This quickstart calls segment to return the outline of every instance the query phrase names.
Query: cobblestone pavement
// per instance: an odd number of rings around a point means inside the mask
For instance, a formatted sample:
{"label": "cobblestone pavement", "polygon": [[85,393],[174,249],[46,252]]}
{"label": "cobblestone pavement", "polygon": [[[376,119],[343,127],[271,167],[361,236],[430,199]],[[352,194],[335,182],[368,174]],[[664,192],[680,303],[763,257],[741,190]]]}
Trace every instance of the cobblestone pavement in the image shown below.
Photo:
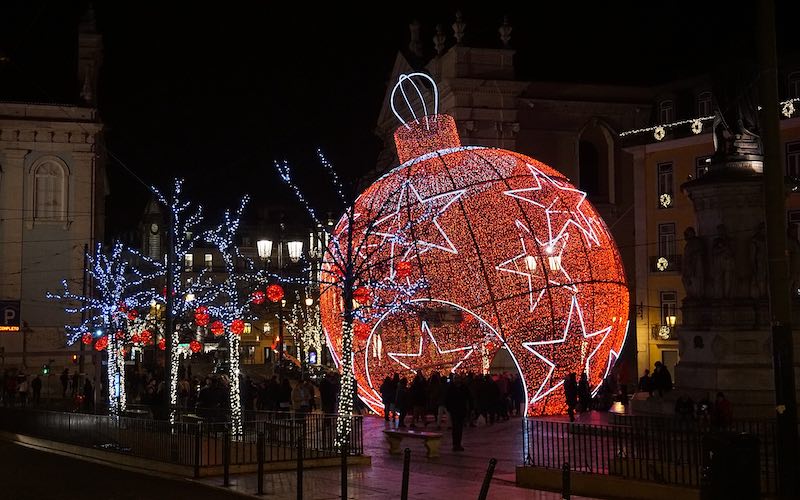
{"label": "cobblestone pavement", "polygon": [[[449,430],[442,429],[441,458],[426,459],[424,446],[421,440],[404,440],[401,447],[409,447],[412,451],[410,474],[409,498],[454,500],[477,498],[490,458],[498,460],[488,499],[557,500],[561,494],[519,488],[514,485],[514,468],[522,462],[522,423],[519,417],[506,421],[487,426],[481,421],[477,427],[465,429],[463,443],[465,451],[453,453]],[[351,467],[348,474],[348,496],[353,499],[388,499],[400,497],[403,462],[402,455],[389,455],[382,432],[387,425],[381,417],[364,417],[364,452],[372,457],[372,465]],[[340,499],[340,470],[336,468],[305,470],[304,483],[304,498],[308,500]],[[266,498],[296,498],[296,472],[266,474],[264,483]],[[256,493],[256,477],[253,473],[232,476],[232,489],[247,494]],[[218,477],[200,480],[212,486],[221,486],[222,480]],[[430,423],[427,430],[436,430]]]}

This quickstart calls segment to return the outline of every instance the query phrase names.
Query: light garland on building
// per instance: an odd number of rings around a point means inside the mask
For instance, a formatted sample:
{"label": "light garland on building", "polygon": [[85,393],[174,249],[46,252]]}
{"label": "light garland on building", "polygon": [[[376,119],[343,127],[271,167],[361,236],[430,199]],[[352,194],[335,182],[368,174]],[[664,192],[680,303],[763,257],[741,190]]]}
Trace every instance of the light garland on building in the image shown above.
{"label": "light garland on building", "polygon": [[[351,362],[359,397],[375,412],[382,409],[379,387],[384,377],[397,373],[410,378],[415,371],[484,372],[487,358],[492,359],[502,348],[507,350],[524,380],[527,415],[560,413],[566,409],[563,396],[558,392],[565,373],[586,371],[594,391],[612,367],[627,334],[628,290],[619,254],[606,225],[584,195],[557,171],[529,157],[505,150],[461,146],[452,116],[436,115],[403,124],[395,134],[400,165],[369,186],[335,227],[323,265],[323,275],[335,284],[323,288],[320,300],[323,326],[344,378]],[[369,288],[369,307],[355,307],[352,332],[347,324],[347,287],[334,285],[350,276],[350,293],[361,286]],[[351,262],[337,256],[353,254]],[[371,348],[380,338],[381,350]]]}
{"label": "light garland on building", "polygon": [[[59,294],[48,293],[47,298],[71,304],[79,303],[78,307],[70,304],[65,309],[68,314],[85,314],[85,319],[77,325],[66,325],[67,343],[71,344],[79,340],[91,344],[92,336],[87,332],[99,327],[100,334],[95,344],[96,351],[106,351],[108,357],[107,370],[107,383],[109,398],[109,414],[117,417],[126,409],[124,356],[123,350],[130,324],[138,320],[138,314],[129,314],[150,303],[157,294],[154,289],[147,288],[147,284],[157,275],[156,263],[116,241],[106,255],[99,243],[94,254],[87,254],[87,273],[92,280],[94,291],[85,296],[71,292],[65,279],[62,283],[65,291]],[[133,266],[131,262],[138,262],[141,268],[150,267],[154,270],[152,274],[146,274],[139,268]]]}
{"label": "light garland on building", "polygon": [[[659,141],[663,139],[670,130],[689,124],[691,132],[696,135],[701,133],[703,129],[703,122],[713,121],[716,115],[707,115],[678,121],[625,131],[620,133],[618,137],[624,137],[648,133],[652,133],[655,139]],[[786,118],[792,117],[795,112],[795,108],[794,103],[800,102],[800,98],[792,98],[779,102],[779,106],[782,115]]]}

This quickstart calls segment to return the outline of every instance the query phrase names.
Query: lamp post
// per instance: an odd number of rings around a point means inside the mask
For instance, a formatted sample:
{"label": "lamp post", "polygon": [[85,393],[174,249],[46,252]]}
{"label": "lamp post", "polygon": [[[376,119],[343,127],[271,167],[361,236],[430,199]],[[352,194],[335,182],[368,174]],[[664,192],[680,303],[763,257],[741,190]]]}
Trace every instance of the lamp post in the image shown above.
{"label": "lamp post", "polygon": [[257,242],[257,248],[258,254],[263,263],[264,269],[266,269],[270,258],[272,253],[273,243],[270,239],[263,239],[258,241]]}

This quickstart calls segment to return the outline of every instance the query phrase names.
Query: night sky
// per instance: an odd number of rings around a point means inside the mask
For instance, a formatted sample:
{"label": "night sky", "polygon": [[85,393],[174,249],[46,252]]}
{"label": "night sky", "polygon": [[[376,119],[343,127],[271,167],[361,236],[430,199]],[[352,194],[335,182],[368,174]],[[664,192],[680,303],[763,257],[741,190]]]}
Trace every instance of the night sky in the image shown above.
{"label": "night sky", "polygon": [[[320,146],[347,178],[355,179],[371,168],[382,143],[373,133],[396,53],[408,47],[408,24],[413,18],[422,21],[425,49],[432,54],[435,24],[443,23],[451,44],[454,11],[461,8],[467,27],[467,45],[500,46],[497,30],[506,13],[514,27],[511,44],[518,50],[517,69],[520,78],[554,81],[654,84],[708,72],[716,55],[723,54],[717,41],[737,23],[751,40],[752,13],[730,12],[732,2],[596,2],[589,6],[565,1],[561,7],[541,7],[542,2],[528,2],[525,10],[508,2],[425,2],[381,2],[372,7],[344,6],[342,1],[315,5],[310,2],[171,2],[146,0],[133,2],[95,1],[97,22],[106,47],[99,91],[100,111],[107,128],[107,149],[147,183],[165,187],[173,176],[184,176],[193,197],[214,209],[230,205],[247,191],[259,205],[287,203],[292,199],[274,174],[273,159],[290,159],[317,201],[325,204],[327,190],[320,189],[322,173],[312,154]],[[0,7],[0,48],[12,61],[0,67],[0,99],[75,103],[79,87],[74,77],[78,20],[86,2],[27,0],[4,1]],[[108,166],[111,187],[109,236],[136,225],[148,196],[147,189],[113,159]],[[778,2],[778,38],[781,52],[798,52],[800,45],[794,33],[799,2]]]}

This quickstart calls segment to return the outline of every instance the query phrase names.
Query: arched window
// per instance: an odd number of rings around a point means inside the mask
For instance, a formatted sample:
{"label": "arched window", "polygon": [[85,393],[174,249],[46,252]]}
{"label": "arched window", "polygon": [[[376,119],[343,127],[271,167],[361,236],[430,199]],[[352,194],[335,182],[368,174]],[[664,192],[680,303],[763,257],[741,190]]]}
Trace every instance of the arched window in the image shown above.
{"label": "arched window", "polygon": [[33,196],[34,219],[45,220],[64,220],[66,213],[66,172],[64,167],[56,161],[46,160],[37,165],[33,173],[33,179],[34,183]]}
{"label": "arched window", "polygon": [[712,95],[710,91],[705,91],[698,94],[697,99],[697,113],[699,117],[709,116],[713,113],[712,108]]}
{"label": "arched window", "polygon": [[672,100],[662,100],[659,105],[659,123],[664,124],[672,122],[674,118],[674,108]]}

